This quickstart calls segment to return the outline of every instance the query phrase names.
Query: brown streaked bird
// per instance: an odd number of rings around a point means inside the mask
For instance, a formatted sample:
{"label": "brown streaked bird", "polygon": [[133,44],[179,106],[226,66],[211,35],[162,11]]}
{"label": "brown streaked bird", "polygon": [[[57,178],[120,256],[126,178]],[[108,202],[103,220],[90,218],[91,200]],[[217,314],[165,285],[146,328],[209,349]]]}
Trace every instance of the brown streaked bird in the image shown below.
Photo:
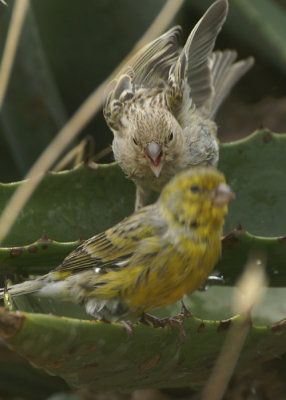
{"label": "brown streaked bird", "polygon": [[160,191],[163,187],[176,173],[189,167],[204,166],[216,166],[219,158],[219,150],[217,136],[217,125],[213,120],[219,107],[237,81],[247,72],[254,62],[252,57],[236,62],[237,54],[235,50],[213,51],[216,39],[227,16],[228,6],[227,0],[217,0],[208,9],[192,30],[182,50],[178,43],[181,28],[176,26],[141,49],[120,72],[114,81],[104,108],[104,116],[114,135],[112,146],[115,158],[127,176],[136,183],[136,210],[140,209],[145,203],[150,190]]}

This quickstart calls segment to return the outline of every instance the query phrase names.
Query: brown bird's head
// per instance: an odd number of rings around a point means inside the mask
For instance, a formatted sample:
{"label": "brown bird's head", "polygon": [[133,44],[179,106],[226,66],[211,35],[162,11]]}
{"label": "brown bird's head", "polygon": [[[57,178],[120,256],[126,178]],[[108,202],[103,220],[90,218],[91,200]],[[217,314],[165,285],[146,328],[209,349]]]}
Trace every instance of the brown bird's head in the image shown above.
{"label": "brown bird's head", "polygon": [[136,172],[142,171],[142,175],[151,173],[154,178],[159,178],[163,172],[165,165],[174,161],[180,159],[185,141],[182,128],[176,119],[167,108],[159,107],[157,103],[153,107],[147,103],[144,107],[141,106],[136,108],[136,112],[128,113],[128,120],[123,118],[124,125],[120,131],[126,131],[124,135],[129,143],[126,144],[129,150],[129,154],[133,156],[133,162],[136,163]]}

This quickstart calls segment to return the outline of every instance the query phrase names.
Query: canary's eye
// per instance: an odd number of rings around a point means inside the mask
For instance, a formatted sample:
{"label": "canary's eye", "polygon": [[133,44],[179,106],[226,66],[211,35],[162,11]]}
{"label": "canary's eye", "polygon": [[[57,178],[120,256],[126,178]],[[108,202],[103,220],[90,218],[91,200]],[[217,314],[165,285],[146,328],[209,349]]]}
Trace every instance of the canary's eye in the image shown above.
{"label": "canary's eye", "polygon": [[168,138],[170,142],[171,141],[173,140],[173,132],[171,131]]}
{"label": "canary's eye", "polygon": [[134,138],[136,137],[132,137],[133,141],[136,146],[138,146],[138,143],[136,139]]}
{"label": "canary's eye", "polygon": [[200,192],[200,187],[197,185],[192,185],[190,189],[192,193],[196,193]]}

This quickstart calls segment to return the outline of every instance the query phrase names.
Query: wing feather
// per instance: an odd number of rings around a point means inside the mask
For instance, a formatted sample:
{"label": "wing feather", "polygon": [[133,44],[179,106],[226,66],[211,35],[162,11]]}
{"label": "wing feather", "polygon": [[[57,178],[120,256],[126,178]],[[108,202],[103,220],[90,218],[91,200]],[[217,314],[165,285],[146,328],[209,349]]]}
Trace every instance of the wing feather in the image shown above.
{"label": "wing feather", "polygon": [[[201,19],[200,19],[191,32],[181,53],[176,63],[170,72],[169,84],[173,89],[173,97],[182,96],[189,97],[199,109],[209,98],[213,92],[213,88],[209,63],[209,58],[213,50],[217,36],[226,18],[228,8],[228,4],[226,0],[218,0],[211,5]],[[189,90],[185,93],[183,93],[185,85],[186,82]]]}
{"label": "wing feather", "polygon": [[181,26],[175,26],[165,33],[145,46],[134,55],[127,64],[127,66],[119,74],[131,72],[132,74],[132,81],[133,85],[137,85],[145,87],[156,87],[160,81],[164,80],[167,84],[170,66],[177,60],[179,53],[179,45],[178,43],[181,32]]}

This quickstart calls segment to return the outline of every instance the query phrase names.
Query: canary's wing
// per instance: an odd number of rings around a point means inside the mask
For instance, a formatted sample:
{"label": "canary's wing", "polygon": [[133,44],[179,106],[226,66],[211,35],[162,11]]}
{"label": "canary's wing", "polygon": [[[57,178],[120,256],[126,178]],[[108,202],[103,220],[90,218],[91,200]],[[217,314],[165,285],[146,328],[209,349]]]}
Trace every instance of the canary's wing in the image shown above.
{"label": "canary's wing", "polygon": [[227,0],[218,0],[211,5],[201,19],[200,19],[191,32],[183,49],[176,63],[170,71],[169,84],[170,88],[169,101],[171,106],[175,103],[182,103],[184,96],[186,101],[191,99],[198,108],[202,106],[208,98],[212,95],[213,91],[211,72],[209,61],[218,34],[226,18],[228,7]]}
{"label": "canary's wing", "polygon": [[127,218],[112,228],[91,238],[82,244],[65,259],[60,266],[53,270],[57,273],[77,273],[84,269],[95,268],[96,272],[107,272],[112,269],[119,269],[127,265],[128,261],[133,254],[141,240],[156,234],[159,227],[157,222],[153,223],[156,219],[151,212],[154,206],[150,206],[144,208],[137,213]]}

